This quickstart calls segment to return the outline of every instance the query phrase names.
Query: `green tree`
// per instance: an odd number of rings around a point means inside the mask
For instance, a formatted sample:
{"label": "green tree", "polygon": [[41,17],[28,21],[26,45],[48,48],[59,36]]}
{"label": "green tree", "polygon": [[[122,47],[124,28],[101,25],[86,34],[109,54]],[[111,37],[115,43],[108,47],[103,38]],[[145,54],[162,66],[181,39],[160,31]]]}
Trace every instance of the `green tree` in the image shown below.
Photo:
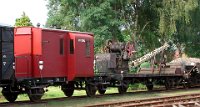
{"label": "green tree", "polygon": [[[197,26],[193,20],[198,21],[197,15],[199,11],[197,9],[199,6],[198,0],[101,0],[97,1],[91,0],[48,0],[48,7],[49,11],[46,26],[49,27],[54,27],[63,29],[67,29],[92,32],[95,34],[95,49],[97,53],[104,44],[107,39],[111,39],[119,41],[131,41],[136,44],[137,50],[140,55],[150,51],[164,43],[164,41],[175,40],[179,47],[185,47],[185,50],[189,49],[189,43],[194,40],[185,41],[185,39],[189,37],[188,34],[196,34],[200,30],[194,27]],[[193,36],[195,41],[196,36]],[[195,49],[198,47],[191,47]]]}
{"label": "green tree", "polygon": [[[179,36],[184,33],[188,35],[188,31],[186,30],[182,30],[182,32],[177,32],[177,30],[184,26],[190,29],[188,25],[191,23],[192,19],[191,15],[191,11],[195,10],[198,6],[198,0],[192,0],[188,1],[178,0],[141,0],[138,9],[138,15],[136,39],[139,42],[137,43],[139,48],[138,50],[143,53],[145,53],[157,47],[158,47],[164,43],[164,41],[175,40],[175,41],[179,48],[186,46],[184,42],[177,41],[177,39],[183,39],[183,36]],[[176,25],[179,23],[185,23],[182,25]]]}
{"label": "green tree", "polygon": [[104,0],[100,1],[88,0],[75,0],[71,1],[69,0],[67,1],[49,0],[49,6],[48,4],[49,12],[49,17],[47,21],[47,27],[54,27],[56,26],[58,28],[75,30],[93,32],[95,35],[95,43],[96,51],[99,51],[99,47],[102,47],[107,39],[110,39],[118,41],[124,41],[128,39],[130,37],[126,37],[122,35],[126,34],[122,32],[122,28],[124,28],[128,25],[125,20],[129,20],[130,18],[131,17],[126,17],[125,15],[127,11],[131,11],[129,6],[126,9],[126,5],[128,1],[120,0]]}
{"label": "green tree", "polygon": [[30,19],[25,13],[24,11],[21,17],[16,19],[15,22],[15,26],[19,27],[22,26],[33,26]]}
{"label": "green tree", "polygon": [[[185,18],[184,17],[178,20],[176,24],[177,28],[177,31],[175,35],[174,34],[174,38],[177,42],[178,43],[184,48],[184,54],[185,52],[188,56],[195,57],[200,57],[200,43],[199,45],[200,37],[200,17],[199,19],[200,15],[200,5],[198,5],[197,8],[193,9],[194,10],[189,11],[190,17],[189,15],[190,19],[188,23],[187,23],[181,20],[185,20]],[[199,0],[197,4],[200,4],[200,2]]]}

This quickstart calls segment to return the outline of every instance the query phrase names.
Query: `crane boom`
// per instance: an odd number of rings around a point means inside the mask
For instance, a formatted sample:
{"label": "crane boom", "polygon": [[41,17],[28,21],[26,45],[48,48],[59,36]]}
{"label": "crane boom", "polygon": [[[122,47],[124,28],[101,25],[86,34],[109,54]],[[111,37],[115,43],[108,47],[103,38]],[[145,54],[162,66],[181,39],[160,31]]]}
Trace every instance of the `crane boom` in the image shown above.
{"label": "crane boom", "polygon": [[169,47],[171,46],[167,43],[164,44],[164,45],[147,54],[142,57],[139,58],[131,62],[131,65],[136,67],[137,66],[138,66],[144,62],[151,59],[152,58],[158,54],[165,50]]}

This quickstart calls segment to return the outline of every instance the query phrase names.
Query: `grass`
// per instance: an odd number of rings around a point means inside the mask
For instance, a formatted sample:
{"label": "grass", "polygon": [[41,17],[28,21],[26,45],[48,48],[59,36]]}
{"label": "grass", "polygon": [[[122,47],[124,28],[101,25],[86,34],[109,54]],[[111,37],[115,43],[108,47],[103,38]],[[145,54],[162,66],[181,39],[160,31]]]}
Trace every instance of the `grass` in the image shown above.
{"label": "grass", "polygon": [[[63,93],[59,87],[49,87],[48,90],[50,90],[46,92],[42,98],[43,99],[55,98],[60,97],[65,97],[64,93]],[[20,101],[29,100],[28,95],[26,94],[20,94],[17,99],[16,101]],[[7,102],[7,101],[2,95],[1,93],[0,95],[0,102]]]}
{"label": "grass", "polygon": [[[117,94],[119,95],[107,95],[102,97],[98,97],[90,98],[89,97],[85,98],[73,99],[68,99],[64,101],[54,102],[56,101],[47,102],[49,103],[45,106],[52,107],[67,107],[65,106],[77,107],[89,105],[93,104],[106,103],[120,101],[126,101],[135,100],[151,98],[164,97],[171,96],[182,95],[194,93],[199,93],[200,91],[200,90],[195,89],[192,89],[188,90],[184,90],[164,92],[152,92],[136,93],[128,93],[123,95]],[[118,91],[114,90],[112,91],[116,92]]]}
{"label": "grass", "polygon": [[[75,98],[60,100],[62,101],[51,100],[47,102],[49,103],[34,105],[21,105],[20,107],[37,107],[43,106],[48,107],[76,107],[89,105],[94,104],[104,103],[120,101],[126,101],[143,99],[152,98],[163,97],[172,96],[189,94],[194,93],[200,93],[200,90],[198,89],[184,89],[186,90],[168,91],[169,92],[162,91],[158,93],[159,92],[151,92],[133,93],[128,93],[121,95],[120,94],[114,95],[115,96],[109,94],[109,95],[94,97]],[[54,98],[61,97],[65,97],[64,93],[61,91],[60,87],[48,87],[49,91],[45,93],[45,95],[41,98],[44,99]],[[75,91],[73,96],[79,96],[86,95],[85,91],[83,90],[80,91],[76,90]],[[29,100],[27,95],[25,94],[21,94],[23,95],[19,95],[17,101],[28,100]],[[118,93],[118,92],[117,88],[108,88],[108,91],[107,89],[106,94],[111,93]],[[3,100],[1,99],[0,102],[4,102],[7,100],[3,99]],[[130,92],[134,92],[136,90],[127,90]],[[16,107],[19,107],[19,106],[16,105]],[[2,96],[0,96],[1,97],[2,99]]]}
{"label": "grass", "polygon": [[[60,87],[61,86],[50,86],[52,87],[48,87],[48,91],[46,92],[45,93],[43,97],[41,98],[44,99],[48,99],[55,98],[66,97],[62,91]],[[146,90],[146,87],[144,85],[140,84],[136,84],[132,86],[131,85],[128,91],[131,92],[134,90],[134,91],[139,90]],[[18,97],[16,101],[22,101],[29,100],[28,95],[26,94],[22,94],[18,95]],[[75,90],[73,96],[82,96],[86,95],[86,94],[85,90]],[[107,94],[114,93],[118,93],[118,92],[117,88],[108,88],[106,91]],[[8,102],[2,95],[2,93],[1,93],[0,94],[0,102]],[[0,93],[1,91],[1,89],[0,87]],[[98,95],[98,92],[97,93]]]}
{"label": "grass", "polygon": [[[62,92],[60,87],[57,86],[57,87],[50,86],[52,87],[48,87],[48,91],[46,92],[45,93],[43,97],[41,98],[44,99],[49,99],[53,98],[66,97],[63,92]],[[28,95],[26,94],[20,94],[17,99],[16,101],[20,101],[29,100]],[[73,96],[82,96],[86,95],[86,94],[85,90],[75,90]],[[118,92],[116,88],[107,88],[109,89],[105,92],[108,93],[116,93]],[[7,102],[7,101],[2,95],[2,93],[0,93],[0,102]],[[1,92],[1,88],[0,90]]]}

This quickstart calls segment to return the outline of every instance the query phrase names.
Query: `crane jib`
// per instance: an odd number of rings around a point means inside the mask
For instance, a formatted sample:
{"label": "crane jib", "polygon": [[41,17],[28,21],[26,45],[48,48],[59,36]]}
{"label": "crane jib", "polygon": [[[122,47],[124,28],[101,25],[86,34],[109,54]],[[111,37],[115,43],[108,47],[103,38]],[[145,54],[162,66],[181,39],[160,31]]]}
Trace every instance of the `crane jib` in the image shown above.
{"label": "crane jib", "polygon": [[142,57],[139,58],[131,62],[131,65],[136,67],[137,66],[138,66],[144,62],[152,58],[161,52],[167,49],[170,45],[167,43],[164,44],[164,45],[147,54]]}

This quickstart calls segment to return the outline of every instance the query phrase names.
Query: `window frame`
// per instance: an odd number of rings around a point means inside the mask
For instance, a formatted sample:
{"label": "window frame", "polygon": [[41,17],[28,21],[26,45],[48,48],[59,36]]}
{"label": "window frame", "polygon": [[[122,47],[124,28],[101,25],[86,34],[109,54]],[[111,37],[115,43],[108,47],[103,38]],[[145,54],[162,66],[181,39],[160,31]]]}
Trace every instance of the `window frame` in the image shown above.
{"label": "window frame", "polygon": [[59,42],[60,46],[60,55],[64,55],[64,38],[60,38]]}
{"label": "window frame", "polygon": [[69,44],[70,47],[68,48],[70,48],[69,51],[70,54],[74,54],[74,39],[70,39]]}
{"label": "window frame", "polygon": [[91,45],[90,47],[91,43],[90,45],[90,40],[86,40],[85,43],[85,53],[86,57],[90,57],[91,55],[91,47],[90,49]]}

